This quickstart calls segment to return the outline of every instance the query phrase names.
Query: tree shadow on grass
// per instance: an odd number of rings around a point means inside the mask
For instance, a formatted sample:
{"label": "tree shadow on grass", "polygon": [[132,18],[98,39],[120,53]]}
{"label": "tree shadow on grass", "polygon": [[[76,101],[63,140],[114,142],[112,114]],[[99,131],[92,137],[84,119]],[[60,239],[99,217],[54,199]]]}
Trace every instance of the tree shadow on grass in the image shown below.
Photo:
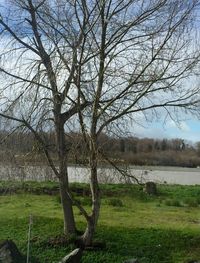
{"label": "tree shadow on grass", "polygon": [[[200,251],[200,234],[195,234],[191,232],[152,228],[140,228],[110,227],[99,225],[95,239],[106,242],[106,248],[98,251],[85,251],[83,257],[82,263],[122,263],[125,259],[136,258],[141,259],[141,263],[170,263],[185,262],[186,258],[183,257],[190,253],[192,257],[193,250]],[[39,262],[42,263],[56,263],[63,257],[73,249],[72,245],[67,245],[52,247],[48,242],[49,238],[62,234],[63,226],[62,220],[57,218],[41,217],[35,217],[33,222],[32,231],[32,236],[30,249],[31,261],[33,263]],[[16,244],[22,253],[26,256],[28,221],[24,218],[12,218],[8,220],[0,220],[1,222],[2,230],[0,234],[0,239],[12,239]],[[83,225],[78,225],[83,228]]]}
{"label": "tree shadow on grass", "polygon": [[[200,235],[195,235],[195,236],[190,233],[172,230],[149,228],[138,228],[132,229],[122,228],[100,227],[96,237],[99,239],[105,240],[107,245],[105,253],[100,252],[86,253],[82,261],[85,263],[93,262],[98,263],[104,262],[105,263],[113,262],[118,263],[122,263],[125,259],[136,258],[140,259],[142,263],[177,263],[179,259],[181,263],[185,260],[184,256],[194,248],[198,246],[200,247]],[[96,261],[88,261],[94,257]]]}

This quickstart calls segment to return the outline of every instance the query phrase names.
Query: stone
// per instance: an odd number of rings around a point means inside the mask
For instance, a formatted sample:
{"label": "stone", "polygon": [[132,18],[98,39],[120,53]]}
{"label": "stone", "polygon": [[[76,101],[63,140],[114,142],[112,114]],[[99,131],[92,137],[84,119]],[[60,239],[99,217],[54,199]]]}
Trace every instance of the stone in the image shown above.
{"label": "stone", "polygon": [[82,249],[78,248],[74,250],[69,254],[62,259],[59,263],[77,263],[81,262],[82,254],[83,253]]}
{"label": "stone", "polygon": [[4,241],[0,241],[0,262],[3,263],[20,263],[24,262],[24,260],[23,256],[22,256],[14,242],[11,240],[2,240]]}
{"label": "stone", "polygon": [[146,182],[145,185],[144,190],[143,188],[144,192],[145,192],[150,195],[156,195],[157,193],[157,188],[155,183],[153,182]]}
{"label": "stone", "polygon": [[200,263],[200,261],[198,260],[191,260],[187,261],[187,263]]}
{"label": "stone", "polygon": [[128,260],[127,260],[122,263],[140,263],[138,259],[137,258],[133,258]]}

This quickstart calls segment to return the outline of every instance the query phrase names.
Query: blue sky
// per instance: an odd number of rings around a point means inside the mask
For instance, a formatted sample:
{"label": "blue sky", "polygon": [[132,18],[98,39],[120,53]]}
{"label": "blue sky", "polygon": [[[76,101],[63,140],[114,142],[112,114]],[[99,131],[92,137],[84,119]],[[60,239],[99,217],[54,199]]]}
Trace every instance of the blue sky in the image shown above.
{"label": "blue sky", "polygon": [[151,124],[145,125],[145,127],[138,126],[138,127],[133,128],[133,134],[138,137],[143,137],[158,138],[162,139],[163,138],[170,138],[168,139],[175,138],[181,138],[191,142],[195,142],[200,141],[200,120],[190,117],[192,118],[182,121],[180,121],[179,125],[174,121],[170,120],[166,123],[165,124],[161,121],[157,122],[152,122]]}
{"label": "blue sky", "polygon": [[[134,136],[140,137],[159,138],[180,138],[193,142],[200,141],[200,120],[192,116],[186,116],[185,120],[182,120],[179,125],[174,122],[175,121],[169,120],[165,123],[164,124],[162,120],[155,122],[154,120],[152,123],[144,124],[144,127],[141,126],[137,126],[137,128],[134,124],[130,129],[130,130]],[[0,0],[0,5],[1,7],[5,5],[7,1],[3,0]]]}

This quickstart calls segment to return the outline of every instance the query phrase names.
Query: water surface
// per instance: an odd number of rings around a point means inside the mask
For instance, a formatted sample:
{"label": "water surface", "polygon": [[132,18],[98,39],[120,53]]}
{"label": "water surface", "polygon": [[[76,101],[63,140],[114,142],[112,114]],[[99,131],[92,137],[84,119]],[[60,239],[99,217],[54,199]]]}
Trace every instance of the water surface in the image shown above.
{"label": "water surface", "polygon": [[[136,177],[139,181],[143,183],[147,181],[153,181],[159,183],[190,185],[200,184],[200,168],[193,168],[171,167],[146,167],[132,166],[127,170],[122,167],[120,168],[127,171],[126,172],[128,176],[124,176],[119,172],[114,169],[110,168],[99,168],[98,173],[99,181],[102,183],[134,183],[135,181],[132,177]],[[43,166],[20,166],[4,165],[0,165],[0,180],[21,180],[26,181],[31,180],[35,181],[56,180],[55,176],[52,171],[50,167],[42,165]],[[82,182],[89,183],[89,169],[84,167],[76,166],[71,166],[68,168],[69,178],[69,182]]]}

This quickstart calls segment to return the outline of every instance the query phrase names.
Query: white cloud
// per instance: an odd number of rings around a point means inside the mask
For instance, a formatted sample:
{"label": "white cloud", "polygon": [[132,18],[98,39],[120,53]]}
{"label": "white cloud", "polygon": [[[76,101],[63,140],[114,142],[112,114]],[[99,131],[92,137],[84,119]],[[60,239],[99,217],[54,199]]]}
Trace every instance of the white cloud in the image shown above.
{"label": "white cloud", "polygon": [[181,122],[180,125],[180,129],[185,132],[190,132],[191,130],[191,129],[186,122]]}
{"label": "white cloud", "polygon": [[195,142],[200,141],[200,122],[198,121],[192,120],[187,120],[179,122],[179,124],[172,120],[169,120],[165,125],[161,122],[153,122],[148,125],[147,124],[143,127],[144,126],[134,125],[135,126],[130,128],[132,135],[141,138],[145,137],[152,138],[156,138],[161,139],[166,138],[170,139],[177,138],[181,138],[188,141]]}
{"label": "white cloud", "polygon": [[191,131],[191,129],[187,123],[186,122],[186,121],[175,122],[174,120],[169,120],[166,124],[166,129],[170,129],[173,128],[177,129],[177,128],[181,130],[183,132],[187,132]]}

